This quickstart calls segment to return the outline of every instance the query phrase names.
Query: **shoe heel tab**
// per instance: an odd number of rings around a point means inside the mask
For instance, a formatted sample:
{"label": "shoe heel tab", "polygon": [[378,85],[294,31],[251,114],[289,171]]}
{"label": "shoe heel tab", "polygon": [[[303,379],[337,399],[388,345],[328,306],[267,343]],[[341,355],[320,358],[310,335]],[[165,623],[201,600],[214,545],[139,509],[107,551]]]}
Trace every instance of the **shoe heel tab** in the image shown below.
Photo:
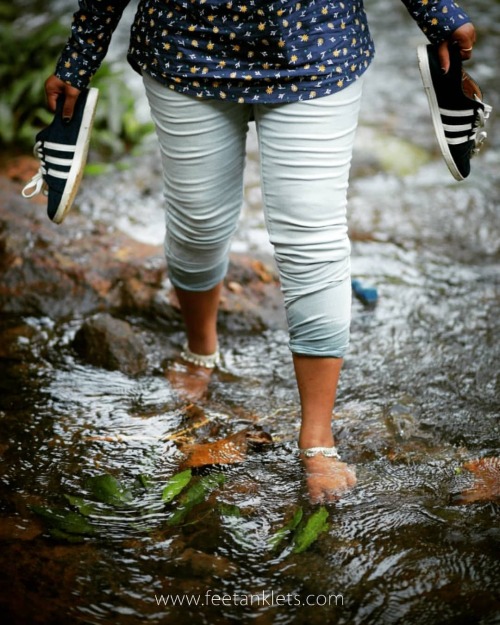
{"label": "shoe heel tab", "polygon": [[465,96],[473,100],[479,99],[481,102],[483,98],[482,92],[479,86],[476,82],[466,71],[462,69],[462,89]]}

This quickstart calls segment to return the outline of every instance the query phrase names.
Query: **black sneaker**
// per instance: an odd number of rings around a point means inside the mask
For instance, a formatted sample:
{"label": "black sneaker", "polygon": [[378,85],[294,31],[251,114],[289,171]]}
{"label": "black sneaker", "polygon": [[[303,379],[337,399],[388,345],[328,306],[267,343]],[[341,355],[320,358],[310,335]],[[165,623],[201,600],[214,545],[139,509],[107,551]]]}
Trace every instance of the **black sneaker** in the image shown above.
{"label": "black sneaker", "polygon": [[91,132],[98,96],[98,89],[92,88],[81,92],[76,102],[73,116],[70,122],[66,124],[62,121],[63,98],[59,97],[57,101],[56,112],[53,120],[50,125],[37,134],[34,153],[41,163],[39,171],[23,189],[22,194],[27,199],[43,191],[48,196],[47,213],[50,219],[56,223],[61,223],[70,209],[79,188],[87,158]]}
{"label": "black sneaker", "polygon": [[435,132],[441,152],[448,167],[455,179],[463,180],[470,174],[470,158],[478,152],[487,134],[482,128],[491,111],[491,106],[482,102],[482,93],[475,81],[462,69],[462,63],[458,46],[454,45],[450,46],[450,68],[447,74],[442,73],[438,56],[437,46],[429,45],[418,45],[417,53],[419,68],[429,104]]}

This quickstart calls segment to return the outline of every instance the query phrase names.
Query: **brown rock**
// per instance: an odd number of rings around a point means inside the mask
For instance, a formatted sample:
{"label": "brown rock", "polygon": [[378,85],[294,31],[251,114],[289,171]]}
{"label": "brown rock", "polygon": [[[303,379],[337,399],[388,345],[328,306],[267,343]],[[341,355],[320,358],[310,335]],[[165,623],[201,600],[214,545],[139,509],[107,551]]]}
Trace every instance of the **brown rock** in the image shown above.
{"label": "brown rock", "polygon": [[129,375],[136,375],[141,373],[145,370],[147,362],[145,348],[141,340],[134,332],[130,324],[125,321],[113,318],[110,314],[98,314],[85,321],[75,337],[74,342],[74,347],[81,357],[91,364],[110,370],[118,370]]}

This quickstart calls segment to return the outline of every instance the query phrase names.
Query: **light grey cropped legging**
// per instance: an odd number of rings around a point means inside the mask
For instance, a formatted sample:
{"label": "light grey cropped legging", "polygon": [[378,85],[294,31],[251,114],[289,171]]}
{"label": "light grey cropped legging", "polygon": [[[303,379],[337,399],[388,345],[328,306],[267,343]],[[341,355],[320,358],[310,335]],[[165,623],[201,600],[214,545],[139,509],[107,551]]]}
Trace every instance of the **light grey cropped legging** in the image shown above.
{"label": "light grey cropped legging", "polygon": [[250,113],[254,115],[259,141],[265,218],[280,276],[290,335],[290,346],[292,353],[328,357],[342,357],[348,347],[351,303],[350,250],[346,220],[346,197],[350,164],[361,95],[361,81],[357,81],[338,93],[310,100],[281,104],[243,104],[214,99],[199,99],[176,92],[144,74],[145,86],[160,143],[164,174],[166,205],[166,229],[165,248],[169,274],[173,285],[192,291],[210,290],[225,277],[231,238],[236,229],[242,203],[246,135]]}

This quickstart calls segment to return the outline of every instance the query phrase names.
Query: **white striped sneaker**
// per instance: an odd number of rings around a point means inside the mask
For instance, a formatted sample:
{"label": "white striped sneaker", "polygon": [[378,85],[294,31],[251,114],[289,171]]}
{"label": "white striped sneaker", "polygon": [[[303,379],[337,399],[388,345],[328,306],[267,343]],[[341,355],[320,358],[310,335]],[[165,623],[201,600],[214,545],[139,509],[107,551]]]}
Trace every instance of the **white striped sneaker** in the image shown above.
{"label": "white striped sneaker", "polygon": [[98,96],[98,89],[92,88],[81,92],[76,102],[73,117],[69,123],[63,123],[62,118],[63,97],[58,98],[55,116],[50,125],[37,134],[34,153],[41,163],[39,170],[21,192],[24,197],[29,198],[41,192],[48,196],[47,213],[50,219],[56,223],[61,223],[70,209],[72,205],[80,184],[87,158],[91,132]]}
{"label": "white striped sneaker", "polygon": [[429,104],[433,125],[441,152],[448,167],[455,179],[463,180],[470,174],[470,158],[477,154],[488,133],[482,129],[493,108],[482,101],[483,97],[479,86],[462,68],[462,63],[458,46],[454,45],[450,46],[450,68],[446,75],[441,70],[436,45],[418,45],[417,54],[420,72]]}

